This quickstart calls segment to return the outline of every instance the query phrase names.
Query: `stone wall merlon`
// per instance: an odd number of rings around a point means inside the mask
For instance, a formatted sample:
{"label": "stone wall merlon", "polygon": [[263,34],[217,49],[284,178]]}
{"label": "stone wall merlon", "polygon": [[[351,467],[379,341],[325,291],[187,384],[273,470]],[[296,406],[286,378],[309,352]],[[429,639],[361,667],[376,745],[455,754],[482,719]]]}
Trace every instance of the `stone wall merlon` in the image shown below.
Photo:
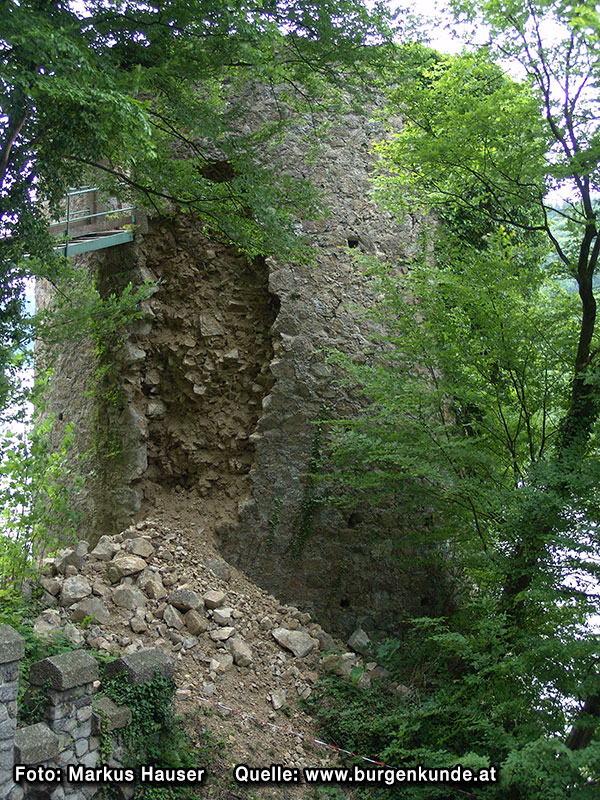
{"label": "stone wall merlon", "polygon": [[47,658],[32,665],[29,677],[29,683],[40,686],[49,681],[52,689],[62,691],[93,682],[98,679],[98,663],[88,652],[80,650],[64,653]]}
{"label": "stone wall merlon", "polygon": [[157,672],[165,678],[172,678],[174,674],[174,665],[172,659],[159,649],[155,648],[146,648],[135,653],[123,656],[108,664],[105,669],[105,677],[111,678],[121,673],[126,672],[131,685],[136,686],[153,680]]}
{"label": "stone wall merlon", "polygon": [[117,730],[127,726],[132,721],[132,714],[130,708],[126,706],[119,706],[107,696],[101,696],[94,701],[94,710],[92,718],[92,732],[95,734]]}
{"label": "stone wall merlon", "polygon": [[10,626],[6,625],[0,625],[0,664],[7,663],[19,660],[23,657],[24,651],[24,640],[22,636]]}
{"label": "stone wall merlon", "polygon": [[60,747],[59,737],[44,723],[38,723],[17,730],[14,741],[15,749],[15,764],[33,765],[54,759],[58,755]]}

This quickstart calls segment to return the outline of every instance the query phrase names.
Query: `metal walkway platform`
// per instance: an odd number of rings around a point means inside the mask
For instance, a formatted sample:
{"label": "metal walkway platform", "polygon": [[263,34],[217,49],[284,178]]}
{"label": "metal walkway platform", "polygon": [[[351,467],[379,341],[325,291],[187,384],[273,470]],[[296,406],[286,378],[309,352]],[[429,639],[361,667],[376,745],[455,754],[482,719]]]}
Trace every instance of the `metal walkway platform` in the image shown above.
{"label": "metal walkway platform", "polygon": [[80,238],[75,236],[65,244],[57,245],[57,249],[62,249],[65,256],[71,256],[118,245],[133,241],[133,232],[124,230],[117,230],[113,231],[101,232]]}
{"label": "metal walkway platform", "polygon": [[58,235],[55,250],[62,250],[65,256],[72,256],[123,244],[134,241],[131,228],[135,223],[135,206],[124,207],[116,206],[99,210],[98,187],[91,186],[71,190],[66,196],[65,217],[50,224],[49,229],[55,229]]}

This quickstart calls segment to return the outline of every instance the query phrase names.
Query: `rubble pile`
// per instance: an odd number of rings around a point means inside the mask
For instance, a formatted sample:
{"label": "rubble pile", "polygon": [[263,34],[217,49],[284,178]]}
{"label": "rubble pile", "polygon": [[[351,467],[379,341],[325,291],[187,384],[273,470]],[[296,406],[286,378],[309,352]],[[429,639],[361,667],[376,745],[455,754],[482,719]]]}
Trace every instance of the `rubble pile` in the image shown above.
{"label": "rubble pile", "polygon": [[259,766],[276,761],[298,767],[329,763],[333,754],[298,738],[283,735],[276,730],[253,723],[244,713],[310,735],[319,735],[312,720],[298,705],[299,699],[309,697],[320,666],[341,675],[355,674],[361,668],[359,683],[368,687],[373,676],[381,677],[381,670],[373,661],[363,664],[359,652],[368,657],[369,640],[364,631],[356,630],[348,642],[355,649],[348,652],[306,613],[293,606],[282,605],[223,560],[206,541],[190,552],[184,525],[148,519],[114,536],[103,536],[92,550],[84,540],[43,562],[41,572],[44,611],[34,620],[34,632],[45,637],[61,630],[75,643],[119,655],[130,654],[147,647],[158,647],[173,658],[176,665],[177,701],[181,711],[207,709],[206,701],[217,701],[243,713],[235,716],[221,709],[207,717],[205,724],[230,744],[231,763],[254,763]]}

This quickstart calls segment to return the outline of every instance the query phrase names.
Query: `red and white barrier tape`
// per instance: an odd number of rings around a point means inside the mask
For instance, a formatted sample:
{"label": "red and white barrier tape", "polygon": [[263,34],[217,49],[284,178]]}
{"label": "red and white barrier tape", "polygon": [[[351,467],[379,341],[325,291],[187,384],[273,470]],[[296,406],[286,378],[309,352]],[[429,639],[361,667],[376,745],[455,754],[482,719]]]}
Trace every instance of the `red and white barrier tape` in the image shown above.
{"label": "red and white barrier tape", "polygon": [[[383,762],[363,756],[354,752],[325,742],[303,733],[292,730],[268,721],[263,720],[248,712],[238,710],[230,707],[220,702],[198,695],[197,699],[202,702],[220,708],[269,728],[294,736],[298,739],[311,742],[335,752],[342,753],[366,762],[389,769],[397,769]],[[453,791],[478,800],[482,800],[477,795],[462,789],[446,784]]]}

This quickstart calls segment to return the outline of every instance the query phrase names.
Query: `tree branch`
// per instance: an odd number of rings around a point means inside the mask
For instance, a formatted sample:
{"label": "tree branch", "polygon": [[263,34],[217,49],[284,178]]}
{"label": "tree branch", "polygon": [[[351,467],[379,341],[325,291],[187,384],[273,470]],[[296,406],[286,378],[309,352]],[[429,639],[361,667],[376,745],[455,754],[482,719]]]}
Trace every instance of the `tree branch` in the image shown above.
{"label": "tree branch", "polygon": [[29,116],[29,108],[27,107],[22,114],[20,119],[11,128],[9,125],[8,139],[1,151],[0,162],[0,186],[4,185],[4,180],[7,170],[10,158],[11,151]]}

